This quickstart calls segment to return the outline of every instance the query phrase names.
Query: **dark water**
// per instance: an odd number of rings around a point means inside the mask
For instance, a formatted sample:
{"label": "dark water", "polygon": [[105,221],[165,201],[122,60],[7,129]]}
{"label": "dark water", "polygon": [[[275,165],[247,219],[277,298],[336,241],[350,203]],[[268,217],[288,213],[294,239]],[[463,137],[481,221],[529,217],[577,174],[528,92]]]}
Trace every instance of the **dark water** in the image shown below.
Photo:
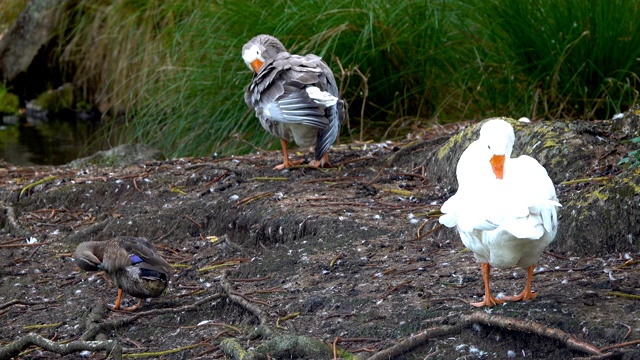
{"label": "dark water", "polygon": [[0,125],[0,159],[14,165],[22,166],[29,165],[62,165],[81,157],[87,156],[97,151],[107,149],[108,145],[101,141],[96,144],[96,131],[100,129],[100,124],[96,122],[73,119],[53,119],[46,121],[38,121],[28,122],[22,119],[16,124],[10,124]]}

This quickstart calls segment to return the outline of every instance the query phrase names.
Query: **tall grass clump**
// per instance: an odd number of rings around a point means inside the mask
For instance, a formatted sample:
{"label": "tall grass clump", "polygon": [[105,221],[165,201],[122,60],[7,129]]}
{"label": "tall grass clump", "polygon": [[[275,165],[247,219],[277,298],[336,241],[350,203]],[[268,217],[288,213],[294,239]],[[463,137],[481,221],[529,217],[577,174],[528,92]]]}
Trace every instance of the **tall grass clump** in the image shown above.
{"label": "tall grass clump", "polygon": [[105,110],[116,112],[132,111],[133,107],[144,103],[143,85],[155,81],[161,74],[157,70],[169,64],[165,50],[175,41],[176,23],[186,16],[190,16],[195,10],[194,1],[98,0],[67,0],[59,7],[57,19],[59,54],[57,60],[67,78],[65,79],[84,89],[85,97]]}
{"label": "tall grass clump", "polygon": [[632,0],[593,1],[579,0],[482,0],[463,0],[472,10],[468,12],[472,16],[470,24],[477,24],[475,35],[484,40],[483,55],[486,61],[507,65],[515,82],[522,106],[518,109],[522,114],[537,118],[607,118],[637,102],[640,70],[640,3]]}
{"label": "tall grass clump", "polygon": [[[142,141],[162,149],[170,155],[178,156],[247,151],[247,146],[232,135],[238,134],[256,146],[267,147],[278,142],[262,130],[243,100],[244,87],[250,82],[252,74],[244,64],[240,54],[242,45],[256,34],[267,33],[278,37],[292,53],[320,55],[330,64],[340,84],[343,98],[348,101],[351,119],[345,128],[357,139],[379,137],[393,124],[396,129],[442,114],[459,113],[460,101],[451,94],[454,70],[465,57],[455,30],[448,18],[450,11],[446,2],[409,1],[394,3],[379,0],[334,1],[324,0],[280,1],[228,1],[221,4],[194,0],[185,5],[177,0],[162,2],[135,1],[97,2],[86,0],[66,11],[71,13],[69,28],[76,29],[66,36],[63,58],[79,67],[88,84],[102,84],[96,93],[110,103],[125,102],[129,116],[124,134],[128,140]],[[87,54],[96,61],[76,61]]]}
{"label": "tall grass clump", "polygon": [[349,119],[341,134],[351,140],[393,138],[431,122],[447,122],[501,115],[537,118],[605,118],[637,101],[640,57],[639,6],[632,0],[591,1],[583,0],[471,0],[390,2],[382,0],[235,0],[214,2],[202,0],[69,0],[60,12],[60,61],[69,76],[86,91],[87,97],[104,108],[126,115],[118,142],[135,141],[155,146],[170,156],[204,156],[216,153],[241,153],[251,149],[247,143],[260,148],[274,147],[279,142],[262,130],[252,110],[245,105],[242,92],[253,76],[241,59],[241,46],[256,34],[265,33],[278,37],[292,54],[316,53],[332,67],[348,107]]}
{"label": "tall grass clump", "polygon": [[456,41],[452,27],[447,24],[444,4],[434,5],[424,1],[407,1],[391,5],[384,1],[331,1],[327,0],[275,1],[256,0],[247,2],[232,1],[216,8],[210,7],[199,11],[177,32],[182,41],[168,49],[169,56],[183,65],[171,70],[162,82],[150,83],[147,91],[156,98],[138,111],[132,125],[138,138],[167,143],[161,147],[172,149],[172,154],[206,155],[218,151],[228,152],[247,151],[247,146],[232,136],[238,134],[256,146],[269,147],[278,142],[259,127],[258,121],[243,100],[244,87],[250,82],[252,74],[241,59],[241,46],[252,37],[261,33],[271,34],[279,38],[290,52],[299,54],[314,53],[322,57],[333,69],[340,86],[343,98],[348,101],[351,119],[345,128],[358,140],[364,131],[369,138],[376,131],[379,138],[393,121],[419,122],[441,110],[437,107],[448,100],[445,90],[452,76],[452,62],[459,61],[457,52],[453,58],[452,44]]}
{"label": "tall grass clump", "polygon": [[25,7],[29,0],[2,0],[0,3],[0,34],[9,29],[19,14]]}

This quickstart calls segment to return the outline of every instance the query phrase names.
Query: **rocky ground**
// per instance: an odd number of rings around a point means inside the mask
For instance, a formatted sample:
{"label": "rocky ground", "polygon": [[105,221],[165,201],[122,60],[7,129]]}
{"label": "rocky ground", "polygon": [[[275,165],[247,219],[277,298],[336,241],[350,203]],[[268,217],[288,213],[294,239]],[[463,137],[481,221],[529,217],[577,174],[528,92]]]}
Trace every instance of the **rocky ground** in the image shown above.
{"label": "rocky ground", "polygon": [[[532,301],[479,310],[468,305],[484,295],[479,267],[453,230],[440,228],[429,214],[455,192],[455,182],[438,171],[433,160],[458,128],[435,128],[406,143],[340,145],[330,153],[336,168],[321,171],[303,167],[281,172],[272,169],[280,160],[281,152],[267,152],[239,157],[178,159],[115,167],[93,166],[16,168],[7,164],[0,172],[2,198],[0,256],[0,358],[41,358],[103,358],[110,354],[171,359],[216,358],[329,359],[333,358],[414,359],[556,359],[587,358],[640,359],[640,308],[638,278],[640,254],[635,243],[610,230],[611,237],[594,239],[595,230],[565,232],[540,259],[532,287],[540,294]],[[112,312],[105,307],[115,299],[116,290],[99,274],[80,271],[69,257],[79,242],[90,240],[104,240],[117,235],[145,236],[176,269],[164,296],[147,302],[137,312]],[[594,148],[593,161],[585,161],[571,174],[550,171],[558,184],[562,225],[574,230],[589,202],[577,202],[578,193],[608,194],[602,184],[630,178],[615,163],[625,152],[613,138]],[[494,270],[491,283],[494,291],[512,295],[522,290],[525,281],[523,269]],[[626,196],[635,204],[610,217],[624,218],[627,225],[635,220],[640,192]],[[607,244],[600,247],[578,246],[584,239]],[[619,234],[628,233],[637,237],[637,229],[620,229]]]}

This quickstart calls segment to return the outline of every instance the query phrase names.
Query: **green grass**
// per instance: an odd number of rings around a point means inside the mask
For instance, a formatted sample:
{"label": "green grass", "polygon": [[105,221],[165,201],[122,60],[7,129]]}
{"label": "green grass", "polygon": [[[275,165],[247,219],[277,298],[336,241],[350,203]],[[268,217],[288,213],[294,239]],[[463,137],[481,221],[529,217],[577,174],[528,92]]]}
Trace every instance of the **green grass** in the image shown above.
{"label": "green grass", "polygon": [[19,110],[19,99],[16,95],[9,92],[5,84],[0,82],[0,114],[18,114]]}
{"label": "green grass", "polygon": [[[445,29],[438,26],[435,8],[423,1],[404,2],[392,11],[383,11],[386,6],[382,1],[363,1],[345,8],[331,1],[309,1],[299,8],[288,2],[267,3],[262,0],[249,5],[242,3],[225,4],[224,9],[212,9],[211,13],[199,11],[195,20],[185,25],[180,36],[188,42],[174,49],[176,61],[184,61],[183,66],[159,83],[152,84],[150,92],[157,95],[153,102],[136,113],[136,119],[148,119],[140,126],[134,126],[140,138],[152,133],[151,138],[171,144],[174,154],[208,155],[224,149],[228,152],[248,151],[248,147],[231,136],[237,134],[259,147],[272,147],[279,142],[264,131],[243,100],[244,87],[250,82],[252,75],[240,57],[242,45],[257,33],[269,33],[280,38],[292,53],[315,53],[323,57],[333,68],[351,110],[351,120],[344,130],[359,139],[362,131],[367,138],[398,118],[419,119],[433,113],[437,102],[431,84],[451,76],[451,71],[447,64],[436,66],[442,52],[449,51]],[[188,57],[178,58],[184,48],[199,49]],[[203,39],[201,34],[218,34]],[[418,14],[407,18],[407,13]],[[157,106],[160,102],[169,106]],[[315,11],[304,11],[307,7]]]}
{"label": "green grass", "polygon": [[472,22],[479,25],[489,44],[487,57],[493,62],[511,64],[514,73],[519,82],[529,116],[545,118],[581,118],[585,119],[608,118],[637,102],[640,68],[640,24],[637,20],[640,15],[640,3],[632,0],[593,1],[579,0],[544,0],[530,1],[508,0],[469,0],[465,2],[474,9]]}
{"label": "green grass", "polygon": [[19,14],[29,1],[30,0],[2,0],[0,3],[0,34],[9,29],[12,24]]}
{"label": "green grass", "polygon": [[637,101],[640,48],[638,6],[635,1],[541,0],[536,1],[494,0],[407,1],[392,3],[380,0],[331,1],[327,0],[275,1],[260,0],[213,2],[198,0],[138,1],[72,0],[61,13],[61,64],[95,103],[127,115],[120,141],[138,141],[157,147],[172,156],[198,156],[244,152],[252,149],[234,137],[235,133],[258,147],[275,147],[279,142],[262,130],[243,100],[243,92],[252,75],[241,59],[241,45],[258,33],[276,35],[292,53],[321,55],[334,71],[349,110],[349,120],[342,132],[347,141],[398,137],[418,126],[502,115],[516,117],[527,116],[539,119],[570,118],[607,118]]}

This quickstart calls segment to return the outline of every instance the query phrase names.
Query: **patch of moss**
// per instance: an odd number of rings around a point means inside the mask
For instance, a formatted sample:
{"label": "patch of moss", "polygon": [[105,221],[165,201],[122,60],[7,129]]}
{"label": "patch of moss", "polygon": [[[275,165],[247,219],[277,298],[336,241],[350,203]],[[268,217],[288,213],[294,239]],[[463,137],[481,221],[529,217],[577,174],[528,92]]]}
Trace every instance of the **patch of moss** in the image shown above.
{"label": "patch of moss", "polygon": [[602,192],[598,189],[599,190],[595,190],[591,195],[596,197],[597,198],[602,201],[606,201],[609,197],[609,195]]}
{"label": "patch of moss", "polygon": [[41,94],[35,99],[31,103],[34,109],[39,110],[46,110],[55,113],[67,109],[72,109],[74,104],[74,99],[73,86],[67,83],[54,90],[49,90]]}
{"label": "patch of moss", "polygon": [[6,91],[2,91],[0,88],[0,113],[9,114],[18,114],[19,110],[19,99],[17,95],[11,93]]}

